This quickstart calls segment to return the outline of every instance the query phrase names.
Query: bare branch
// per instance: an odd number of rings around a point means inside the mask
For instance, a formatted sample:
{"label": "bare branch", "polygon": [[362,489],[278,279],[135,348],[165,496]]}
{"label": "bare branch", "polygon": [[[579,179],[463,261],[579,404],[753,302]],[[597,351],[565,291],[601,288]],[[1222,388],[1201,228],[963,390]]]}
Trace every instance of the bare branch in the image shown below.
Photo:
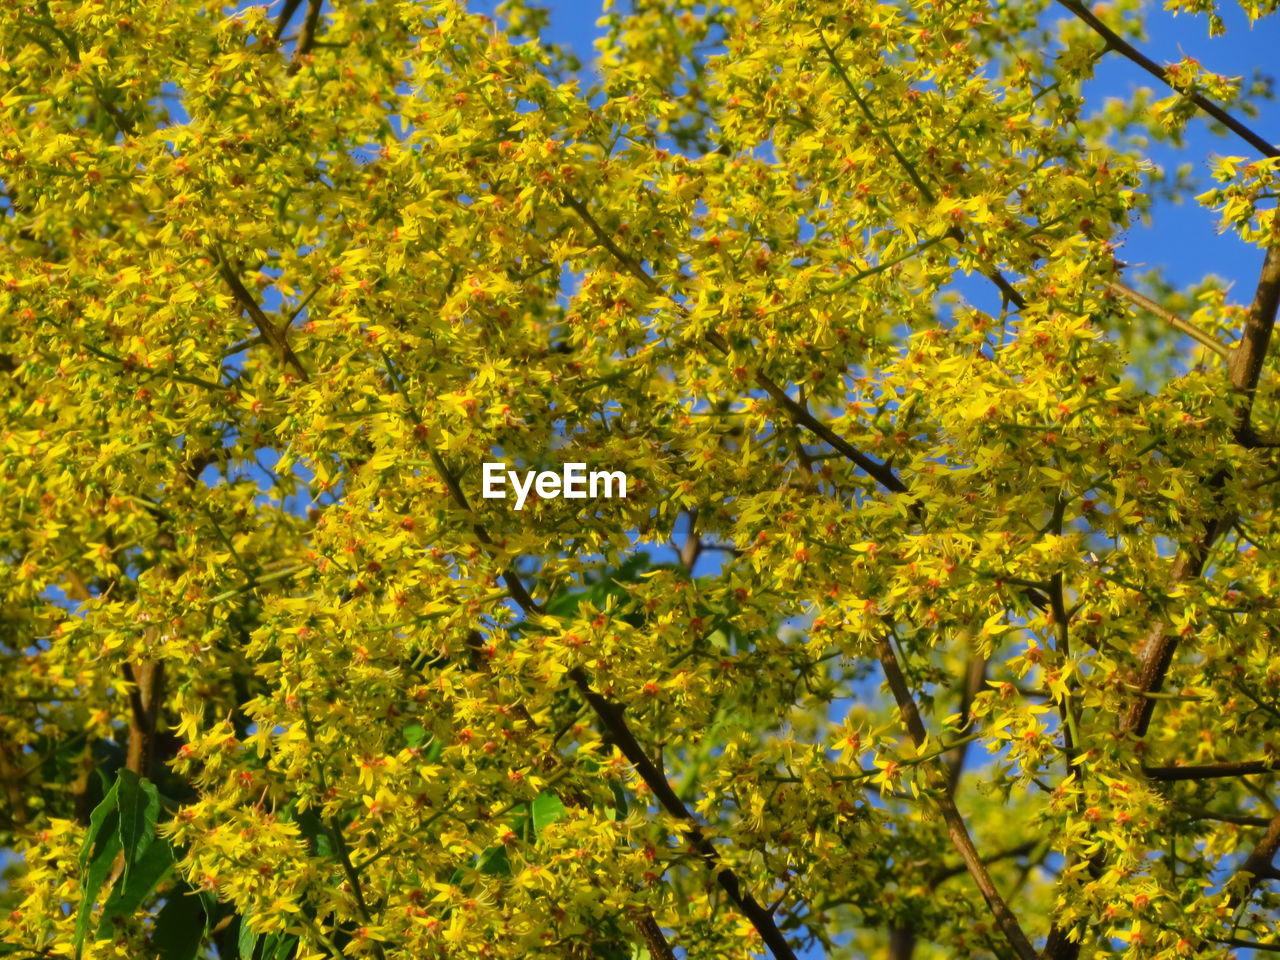
{"label": "bare branch", "polygon": [[[813,415],[807,407],[790,397],[782,387],[761,372],[755,372],[753,376],[758,385],[779,404],[794,423],[807,428],[867,473],[889,491],[902,494],[909,493],[908,487],[890,467],[859,451]],[[647,271],[639,261],[621,248],[613,238],[594,217],[583,203],[571,195],[565,194],[564,203],[576,212],[589,228],[597,240],[626,271],[636,278],[651,292],[666,295],[661,286]],[[719,333],[709,332],[704,339],[721,353],[729,353],[730,346]],[[681,305],[675,302],[676,309],[687,316],[687,310]]]}
{"label": "bare branch", "polygon": [[1229,823],[1242,826],[1259,827],[1268,827],[1272,822],[1271,818],[1214,811],[1205,809],[1196,809],[1187,811],[1186,817],[1191,820],[1205,820]]}
{"label": "bare branch", "polygon": [[292,18],[301,4],[302,0],[285,0],[280,13],[277,19],[274,34],[275,40],[279,41],[283,36],[284,32]]}
{"label": "bare branch", "polygon": [[125,767],[142,777],[150,777],[157,728],[165,691],[165,674],[163,662],[144,660],[132,668],[126,663],[123,667],[126,680],[130,683],[129,698],[131,709],[130,726]]}
{"label": "bare branch", "polygon": [[[961,697],[958,712],[961,718],[962,727],[957,731],[962,735],[967,734],[972,726],[972,720],[969,715],[973,700],[985,687],[987,672],[987,659],[979,655],[973,655],[967,662],[962,682]],[[953,794],[958,783],[968,751],[969,739],[962,739],[947,758],[948,772],[948,788]]]}
{"label": "bare branch", "polygon": [[664,934],[651,913],[646,913],[637,921],[636,926],[645,942],[651,956],[655,960],[676,960],[675,955]]}
{"label": "bare branch", "polygon": [[1267,831],[1237,871],[1237,875],[1246,875],[1248,879],[1243,889],[1232,895],[1228,902],[1231,912],[1248,898],[1262,881],[1273,876],[1272,863],[1280,846],[1280,813],[1272,818]]}
{"label": "bare branch", "polygon": [[1232,937],[1213,940],[1213,942],[1225,945],[1254,950],[1280,953],[1280,943],[1265,943]]}
{"label": "bare branch", "polygon": [[1112,281],[1105,284],[1107,289],[1153,315],[1175,329],[1194,340],[1224,359],[1231,359],[1232,349],[1218,340],[1210,334],[1166,309],[1150,298],[1124,284]]}
{"label": "bare branch", "polygon": [[1149,779],[1166,782],[1171,781],[1198,780],[1243,776],[1280,770],[1280,764],[1270,760],[1227,762],[1198,765],[1143,767],[1143,772]]}
{"label": "bare branch", "polygon": [[1242,437],[1252,437],[1251,417],[1254,399],[1280,304],[1280,246],[1268,249],[1255,294],[1246,321],[1241,341],[1230,358],[1229,369],[1233,388],[1244,394],[1237,416],[1237,434]]}
{"label": "bare branch", "polygon": [[[1026,855],[1032,853],[1044,841],[1038,840],[1029,840],[1004,850],[984,859],[984,863],[989,864]],[[954,876],[967,872],[967,865],[961,864],[939,870],[931,880],[931,884],[935,886]]]}
{"label": "bare branch", "polygon": [[309,374],[289,344],[285,331],[287,325],[278,329],[266,315],[233,268],[220,248],[216,244],[213,249],[215,261],[220,274],[232,293],[237,302],[253,322],[262,336],[277,349],[283,361],[293,368],[304,381],[310,381]]}
{"label": "bare branch", "polygon": [[1228,113],[1222,108],[1195,91],[1181,89],[1171,78],[1167,70],[1157,64],[1114,31],[1077,0],[1057,0],[1061,5],[1086,24],[1105,41],[1108,49],[1116,51],[1140,67],[1174,91],[1185,97],[1207,114],[1223,124],[1267,157],[1279,157],[1280,151],[1275,146]]}
{"label": "bare branch", "polygon": [[308,0],[308,7],[299,38],[295,46],[287,72],[291,75],[295,74],[300,68],[304,59],[315,45],[318,25],[322,7],[323,0]]}

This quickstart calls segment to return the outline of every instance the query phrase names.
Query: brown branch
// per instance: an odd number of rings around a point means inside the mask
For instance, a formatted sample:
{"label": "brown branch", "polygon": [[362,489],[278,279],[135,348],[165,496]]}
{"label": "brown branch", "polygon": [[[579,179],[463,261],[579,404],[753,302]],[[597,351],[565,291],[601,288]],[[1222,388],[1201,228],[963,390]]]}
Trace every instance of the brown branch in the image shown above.
{"label": "brown branch", "polygon": [[[793,423],[805,427],[854,463],[888,490],[903,495],[909,492],[908,487],[890,467],[859,451],[813,415],[807,407],[790,397],[784,389],[762,372],[753,372],[753,379],[786,413]],[[576,212],[588,227],[597,240],[625,270],[640,281],[649,292],[666,295],[661,285],[646,271],[638,260],[622,249],[594,217],[583,203],[569,194],[565,194],[564,203]],[[719,333],[711,331],[703,339],[720,352],[727,355],[731,346]],[[687,317],[687,309],[675,302],[676,309]]]}
{"label": "brown branch", "polygon": [[292,18],[301,4],[302,0],[285,0],[283,7],[277,19],[274,34],[274,40],[279,41],[283,36],[284,32]]}
{"label": "brown branch", "polygon": [[[330,839],[332,850],[343,872],[356,904],[357,910],[366,925],[374,924],[363,890],[359,874],[351,859],[341,825],[336,816],[326,820],[321,818],[321,823]],[[302,711],[302,718],[308,741],[314,750],[318,741],[310,713],[304,700]],[[329,788],[323,761],[315,770],[322,794],[327,793]],[[380,942],[372,939],[371,944],[374,953],[381,960],[385,960],[385,954]]]}
{"label": "brown branch", "polygon": [[[1243,443],[1253,436],[1251,417],[1254,399],[1280,304],[1280,246],[1268,249],[1255,294],[1240,342],[1227,362],[1231,388],[1241,396],[1236,412],[1235,438]],[[1146,733],[1156,702],[1140,694],[1158,692],[1171,665],[1179,639],[1162,619],[1153,625],[1143,646],[1139,670],[1138,694],[1127,714],[1121,731],[1141,737]],[[1209,522],[1190,544],[1181,551],[1170,572],[1170,583],[1174,584],[1198,578],[1214,544],[1235,522],[1234,512],[1228,512]],[[1226,476],[1220,472],[1209,482],[1220,491]]]}
{"label": "brown branch", "polygon": [[663,774],[639,743],[625,721],[623,706],[608,699],[592,689],[589,678],[582,667],[575,667],[568,674],[607,730],[613,742],[627,758],[658,801],[668,813],[686,824],[685,833],[690,847],[701,857],[731,901],[752,924],[777,960],[798,960],[775,922],[771,911],[757,902],[731,869],[722,865],[714,846]]}
{"label": "brown branch", "polygon": [[1215,939],[1213,942],[1224,945],[1267,952],[1280,952],[1280,942],[1276,943],[1265,943],[1233,937]]}
{"label": "brown branch", "polygon": [[24,783],[26,774],[20,770],[20,766],[16,761],[18,745],[0,741],[0,783],[3,783],[8,802],[8,823],[3,825],[6,830],[17,832],[26,826],[28,820],[27,813],[27,800],[29,792]]}
{"label": "brown branch", "polygon": [[1215,811],[1204,809],[1194,809],[1187,811],[1186,816],[1188,820],[1203,820],[1216,821],[1251,827],[1268,827],[1272,822],[1271,818]]}
{"label": "brown branch", "polygon": [[890,928],[888,951],[888,960],[909,960],[913,955],[917,940],[917,936],[914,924],[909,921],[904,921]]}
{"label": "brown branch", "polygon": [[[374,920],[363,891],[363,886],[351,860],[348,848],[341,827],[335,821],[329,825],[328,832],[332,841],[333,848],[355,900],[358,912],[366,925],[374,926]],[[375,956],[381,960],[385,960],[385,953],[380,942],[372,939],[370,943]]]}
{"label": "brown branch", "polygon": [[689,529],[685,541],[679,552],[680,563],[686,572],[691,574],[703,550],[703,543],[697,532],[698,514],[697,509],[688,511]]}
{"label": "brown branch", "polygon": [[220,274],[232,293],[237,302],[255,325],[260,333],[280,354],[282,361],[293,367],[303,381],[310,381],[310,376],[298,357],[289,344],[286,333],[287,323],[278,329],[266,315],[230,264],[221,249],[214,245],[214,258]]}
{"label": "brown branch", "polygon": [[[1143,644],[1135,695],[1121,728],[1123,733],[1141,737],[1145,734],[1157,701],[1146,694],[1158,692],[1171,665],[1179,638],[1177,634],[1170,632],[1168,624],[1162,619],[1152,625]],[[1226,527],[1219,523],[1210,522],[1192,542],[1180,552],[1171,567],[1168,580],[1171,587],[1199,577],[1202,571],[1212,547]]]}
{"label": "brown branch", "polygon": [[1229,762],[1194,765],[1142,767],[1144,775],[1150,779],[1160,781],[1202,780],[1243,776],[1280,770],[1280,764],[1270,760]]}
{"label": "brown branch", "polygon": [[1171,79],[1167,70],[1157,64],[1119,35],[1077,0],[1057,0],[1061,5],[1086,24],[1106,42],[1107,48],[1119,53],[1179,94],[1185,97],[1207,114],[1223,124],[1267,157],[1279,157],[1280,151],[1275,146],[1228,113],[1224,109],[1193,90],[1183,90]]}
{"label": "brown branch", "polygon": [[1249,898],[1258,885],[1264,880],[1273,877],[1272,863],[1280,846],[1280,813],[1271,820],[1267,831],[1237,871],[1236,875],[1247,875],[1248,879],[1243,889],[1229,898],[1228,903],[1230,911]]}
{"label": "brown branch", "polygon": [[[810,413],[762,373],[755,373],[755,380],[782,408],[796,424],[806,427],[892,492],[906,494],[910,489],[887,464],[880,464],[860,452]],[[953,840],[1006,934],[1023,960],[1034,958],[1034,951],[1015,918],[994,887],[974,849],[963,822],[953,803],[948,797],[949,815],[944,812]],[[661,286],[643,267],[640,261],[623,249],[594,217],[582,202],[567,193],[562,202],[578,214],[604,249],[651,293],[666,295]],[[678,805],[679,800],[656,768],[635,742],[625,753],[648,783],[644,770],[651,770],[656,782],[660,781]],[[1024,300],[1001,275],[993,278],[1008,300],[1021,308]],[[722,353],[728,353],[729,345],[719,333],[711,332],[705,336],[706,341]],[[1029,590],[1027,594],[1032,603],[1043,608],[1050,602],[1037,591]],[[917,503],[911,508],[917,518],[923,517],[924,509]],[[902,688],[914,713],[914,704],[903,682]],[[672,301],[681,313],[687,315],[685,307]],[[662,801],[662,792],[649,785]],[[772,924],[772,918],[764,911],[764,917]],[[586,676],[579,670],[582,685]],[[669,812],[676,812],[663,800]]]}
{"label": "brown branch", "polygon": [[165,688],[164,662],[143,660],[133,667],[126,663],[123,667],[124,675],[130,686],[128,696],[131,707],[131,714],[126,763],[127,768],[142,777],[150,777],[158,722],[162,706]]}
{"label": "brown branch", "polygon": [[[777,384],[761,372],[755,372],[754,379],[784,410],[794,423],[804,426],[854,463],[889,491],[900,494],[909,494],[909,488],[888,465],[875,460],[855,448],[812,414],[807,407],[794,400]],[[729,348],[708,336],[708,340],[727,354]]]}
{"label": "brown branch", "polygon": [[637,928],[645,942],[651,956],[655,960],[676,960],[676,957],[665,936],[651,913],[645,913],[636,923]]}
{"label": "brown branch", "polygon": [[[1010,909],[1000,894],[975,847],[962,817],[949,793],[942,789],[936,798],[937,805],[948,830],[953,844],[1005,936],[1021,960],[1036,960],[1036,952]],[[876,652],[903,720],[912,739],[919,748],[927,742],[928,735],[888,637],[882,635],[876,642]]]}
{"label": "brown branch", "polygon": [[1122,283],[1110,281],[1103,284],[1109,291],[1125,299],[1156,317],[1168,325],[1194,340],[1224,359],[1229,360],[1233,354],[1232,348],[1224,344],[1212,335],[1168,310],[1152,299]]}
{"label": "brown branch", "polygon": [[[817,31],[818,39],[827,55],[829,61],[866,120],[875,130],[909,178],[924,202],[930,206],[937,206],[937,196],[922,178],[914,164],[909,161],[872,112],[838,57],[836,51],[827,41],[821,27]],[[1012,303],[1018,311],[1026,306],[1025,300],[998,269],[990,269],[982,274],[999,289],[1005,304]],[[947,231],[947,235],[963,245],[966,239],[964,231],[957,225]]]}
{"label": "brown branch", "polygon": [[[584,670],[577,666],[568,674],[614,742],[633,765],[653,794],[672,815],[690,824],[689,837],[695,849],[713,870],[720,885],[757,930],[778,960],[797,960],[774,921],[771,913],[758,903],[729,868],[720,866],[714,847],[705,836],[666,778],[643,749],[625,721],[623,707],[594,691]],[[542,607],[533,600],[513,566],[507,565],[502,574],[504,583],[512,597],[526,614],[542,613]],[[456,504],[466,512],[471,513],[469,500],[434,448],[429,448],[433,464],[440,473]],[[410,416],[418,425],[423,423],[394,365],[384,351],[383,357],[394,384],[406,401]],[[472,526],[479,540],[488,548],[492,548],[492,538],[478,522]]]}
{"label": "brown branch", "polygon": [[309,53],[316,43],[317,31],[323,0],[308,0],[308,7],[299,38],[296,44],[287,72],[291,76],[299,70],[304,59]]}
{"label": "brown branch", "polygon": [[900,150],[892,136],[883,126],[871,110],[837,56],[836,52],[827,41],[821,27],[817,31],[818,39],[827,55],[829,61],[867,122],[886,146],[907,175],[924,201],[931,206],[935,206],[937,201],[936,196],[921,177],[914,164],[910,162]]}
{"label": "brown branch", "polygon": [[[978,654],[970,658],[966,666],[959,709],[962,725],[958,732],[963,738],[969,731],[973,723],[969,713],[974,698],[985,688],[987,660]],[[947,758],[948,776],[948,790],[953,794],[958,783],[968,751],[970,740],[965,737]]]}
{"label": "brown branch", "polygon": [[[1029,840],[992,855],[984,859],[985,865],[1029,854],[1035,851],[1042,841],[1038,840]],[[961,864],[941,869],[934,875],[930,882],[932,886],[936,886],[955,876],[965,873],[967,869],[967,865]]]}
{"label": "brown branch", "polygon": [[[651,913],[646,911],[637,920],[635,925],[648,946],[652,955],[660,960],[675,960],[675,956],[665,935]],[[484,643],[482,635],[477,630],[471,630],[466,639],[469,654],[469,666],[471,670],[480,672],[492,678],[492,672],[483,651]],[[521,703],[516,706],[516,715],[524,721],[530,731],[542,731],[541,727]],[[554,754],[554,748],[564,730],[553,736],[549,753],[544,758],[549,761]]]}
{"label": "brown branch", "polygon": [[1237,434],[1241,437],[1252,437],[1251,417],[1255,395],[1280,304],[1280,247],[1271,247],[1267,251],[1254,298],[1248,313],[1241,341],[1231,356],[1228,366],[1232,387],[1244,395],[1237,413]]}

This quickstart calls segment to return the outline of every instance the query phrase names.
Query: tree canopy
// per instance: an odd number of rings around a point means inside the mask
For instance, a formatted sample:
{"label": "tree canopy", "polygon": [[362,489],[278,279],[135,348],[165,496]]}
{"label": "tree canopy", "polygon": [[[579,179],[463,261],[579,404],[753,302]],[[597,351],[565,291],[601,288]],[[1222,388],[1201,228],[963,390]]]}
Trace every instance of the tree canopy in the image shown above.
{"label": "tree canopy", "polygon": [[[1280,949],[1277,790],[1280,380],[1271,336],[1280,300],[1279,150],[1251,121],[1268,83],[1147,57],[1139,0],[1087,7],[1076,0],[638,0],[605,8],[591,68],[546,37],[547,11],[510,1],[485,16],[451,0],[280,0],[276,4],[46,0],[0,7],[0,847],[7,848],[0,956],[278,960],[571,957],[628,960],[831,957],[1166,958]],[[1129,267],[1125,236],[1170,199],[1214,210],[1255,280],[1248,288]],[[486,461],[556,471],[569,462],[627,474],[626,499],[482,498]],[[1202,122],[1221,135],[1200,179],[1163,161]],[[1102,61],[1124,60],[1143,81],[1128,97],[1092,98],[1090,80]],[[1202,22],[1208,49],[1227,24],[1212,0],[1173,0],[1164,6]],[[1275,0],[1241,0],[1262,31]]]}

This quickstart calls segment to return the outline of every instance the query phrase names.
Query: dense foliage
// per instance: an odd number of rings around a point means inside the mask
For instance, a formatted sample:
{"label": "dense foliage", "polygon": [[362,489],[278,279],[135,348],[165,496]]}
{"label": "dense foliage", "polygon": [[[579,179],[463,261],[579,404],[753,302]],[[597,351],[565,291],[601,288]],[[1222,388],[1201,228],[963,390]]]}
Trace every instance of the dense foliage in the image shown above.
{"label": "dense foliage", "polygon": [[[1280,293],[1277,149],[1247,123],[1266,85],[1145,59],[1137,0],[1087,10],[1074,0],[639,0],[602,18],[595,75],[541,35],[545,13],[509,2],[490,20],[447,0],[253,4],[51,0],[0,6],[0,786],[0,846],[9,846],[0,954],[24,958],[716,958],[817,956],[1178,957],[1277,942],[1280,503],[1279,379],[1270,339]],[[1195,196],[1236,238],[1257,290],[1197,277],[1133,276],[1118,254],[1124,231],[1165,199]],[[527,468],[580,462],[629,474],[626,500],[481,500],[481,463],[498,459]],[[1223,136],[1211,188],[1151,162],[1206,117]],[[1122,57],[1147,84],[1126,100],[1086,98],[1095,65]],[[1221,32],[1212,0],[1171,2]]]}

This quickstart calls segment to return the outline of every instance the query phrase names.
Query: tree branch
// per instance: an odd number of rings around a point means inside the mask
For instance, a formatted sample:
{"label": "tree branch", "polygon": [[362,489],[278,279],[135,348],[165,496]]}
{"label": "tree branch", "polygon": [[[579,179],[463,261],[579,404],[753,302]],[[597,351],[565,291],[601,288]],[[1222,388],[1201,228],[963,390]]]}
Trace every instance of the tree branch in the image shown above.
{"label": "tree branch", "polygon": [[237,302],[255,325],[262,336],[277,349],[283,361],[293,368],[304,381],[310,381],[309,374],[289,344],[285,330],[287,326],[277,329],[245,286],[221,249],[215,244],[213,248],[214,259],[220,274],[232,293]]}
{"label": "tree branch", "polygon": [[963,738],[947,757],[948,776],[947,781],[948,790],[954,795],[966,758],[970,741],[965,735],[969,732],[972,725],[972,719],[969,715],[973,700],[985,687],[987,659],[978,654],[973,654],[968,660],[962,680],[961,697],[958,710],[963,726],[957,731]]}
{"label": "tree branch", "polygon": [[1057,0],[1061,5],[1086,24],[1106,42],[1107,48],[1121,54],[1180,95],[1184,96],[1207,114],[1223,124],[1267,157],[1280,157],[1280,150],[1214,103],[1195,91],[1180,89],[1170,77],[1167,70],[1157,64],[1120,36],[1077,0]]}
{"label": "tree branch", "polygon": [[280,13],[277,19],[274,34],[274,40],[279,41],[283,36],[284,32],[293,16],[301,5],[302,0],[285,0]]}
{"label": "tree branch", "polygon": [[[625,721],[623,707],[594,691],[583,667],[576,667],[568,674],[614,742],[633,765],[653,794],[670,814],[691,824],[687,835],[694,848],[713,871],[718,882],[738,908],[752,923],[778,960],[797,960],[773,919],[772,914],[758,903],[729,868],[720,866],[715,849],[669,783],[641,746]],[[508,565],[503,572],[503,580],[512,597],[526,614],[537,614],[543,611],[527,591],[513,566]],[[471,513],[470,504],[460,486],[436,452],[431,448],[432,462],[440,473],[456,504],[466,512]],[[384,351],[383,358],[396,389],[404,396],[412,419],[419,424],[423,424],[390,357]],[[489,549],[494,544],[486,530],[477,522],[472,525],[479,540]]]}
{"label": "tree branch", "polygon": [[1272,822],[1271,818],[1214,811],[1198,808],[1187,811],[1186,816],[1188,820],[1205,820],[1229,823],[1242,826],[1259,827],[1268,827]]}
{"label": "tree branch", "polygon": [[1248,313],[1241,341],[1232,354],[1228,367],[1233,388],[1244,395],[1237,413],[1237,436],[1243,438],[1252,437],[1251,416],[1256,392],[1280,304],[1280,247],[1271,247],[1267,251],[1254,298]]}
{"label": "tree branch", "polygon": [[1233,354],[1232,348],[1222,343],[1210,334],[1166,309],[1150,298],[1122,283],[1110,281],[1103,284],[1108,290],[1145,310],[1175,329],[1194,340],[1224,359],[1229,361]]}
{"label": "tree branch", "polygon": [[1280,943],[1265,943],[1233,937],[1215,939],[1213,942],[1225,945],[1254,950],[1269,952],[1280,952]]}
{"label": "tree branch", "polygon": [[753,925],[777,960],[798,960],[775,922],[772,913],[755,899],[731,869],[722,865],[713,844],[662,773],[641,746],[625,721],[624,707],[604,697],[592,689],[589,679],[583,667],[575,667],[568,674],[609,733],[611,738],[637,771],[657,800],[670,815],[686,823],[686,834],[689,845],[702,858],[734,905]]}
{"label": "tree branch", "polygon": [[131,716],[126,761],[126,768],[142,777],[150,777],[156,731],[165,689],[164,662],[144,660],[136,664],[136,669],[125,663],[123,669],[126,680],[130,683],[129,697],[131,708]]}
{"label": "tree branch", "polygon": [[[1280,305],[1280,248],[1269,248],[1241,339],[1227,360],[1231,388],[1242,395],[1237,408],[1235,431],[1237,442],[1245,443],[1252,436],[1251,415],[1253,400]],[[1146,733],[1158,699],[1151,694],[1159,693],[1178,647],[1179,635],[1170,631],[1168,623],[1161,617],[1150,627],[1140,653],[1134,698],[1119,725],[1120,735],[1142,737]],[[1203,522],[1199,513],[1185,517],[1187,529],[1203,524],[1175,558],[1169,573],[1170,587],[1199,577],[1217,540],[1236,523],[1235,512],[1221,510],[1222,488],[1226,480],[1225,470],[1219,470],[1208,482],[1214,489],[1217,516]],[[1050,930],[1044,953],[1046,960],[1072,960],[1079,955],[1080,945],[1069,940],[1066,931],[1055,923]],[[1100,869],[1105,856],[1100,851],[1091,858],[1093,869]],[[1195,779],[1181,774],[1167,779]],[[1071,9],[1071,0],[1058,0]],[[1187,771],[1186,767],[1168,769]]]}
{"label": "tree branch", "polygon": [[[1248,314],[1241,340],[1228,359],[1228,370],[1232,389],[1241,395],[1236,414],[1236,439],[1242,443],[1252,436],[1251,416],[1254,398],[1280,305],[1280,246],[1268,249],[1253,301]],[[1154,709],[1155,701],[1141,694],[1159,691],[1173,659],[1180,638],[1168,630],[1167,624],[1162,620],[1153,625],[1144,644],[1140,665],[1139,692],[1126,716],[1122,732],[1144,736]],[[1235,521],[1235,513],[1229,512],[1209,522],[1190,544],[1181,551],[1170,572],[1171,584],[1198,578],[1213,546]],[[1226,478],[1220,472],[1209,482],[1220,489]]]}
{"label": "tree branch", "polygon": [[[1144,737],[1158,699],[1146,695],[1159,691],[1172,662],[1180,638],[1170,631],[1166,622],[1162,618],[1152,625],[1143,644],[1135,695],[1130,707],[1121,724],[1121,733]],[[1170,586],[1199,578],[1213,546],[1226,528],[1221,522],[1210,521],[1191,543],[1178,554],[1171,567],[1169,577]]]}
{"label": "tree branch", "polygon": [[1280,813],[1272,818],[1267,831],[1237,871],[1236,875],[1248,875],[1248,879],[1243,889],[1230,897],[1228,902],[1231,913],[1242,903],[1246,901],[1260,883],[1272,875],[1272,863],[1280,846]]}
{"label": "tree branch", "polygon": [[1150,779],[1163,782],[1237,777],[1280,770],[1280,763],[1269,760],[1228,762],[1197,765],[1143,767],[1143,773]]}
{"label": "tree branch", "polygon": [[316,43],[317,31],[323,0],[308,0],[308,7],[299,38],[295,46],[287,72],[291,76],[299,70],[304,59],[309,53]]}
{"label": "tree branch", "polygon": [[[870,457],[855,448],[818,419],[802,404],[791,398],[782,387],[761,372],[754,372],[753,377],[759,386],[781,406],[793,423],[804,426],[847,458],[891,492],[905,494],[909,492],[908,487],[889,466]],[[622,249],[594,217],[583,203],[571,195],[565,194],[564,203],[576,212],[599,242],[629,274],[635,277],[652,293],[666,296],[666,292],[635,258]],[[704,339],[718,351],[727,355],[731,347],[720,334],[713,331],[705,334]],[[687,316],[687,310],[680,304],[672,301],[675,307],[682,315]]]}
{"label": "tree branch", "polygon": [[651,956],[655,960],[676,960],[676,957],[665,936],[651,913],[645,913],[636,923],[637,928],[645,942]]}
{"label": "tree branch", "polygon": [[[873,127],[909,178],[924,202],[933,207],[937,204],[936,195],[921,177],[914,164],[909,161],[872,112],[838,57],[837,52],[827,41],[820,26],[816,34],[832,66],[869,125]],[[1025,300],[997,268],[983,273],[1000,291],[1005,304],[1012,303],[1019,311],[1026,306]],[[947,235],[963,244],[967,238],[964,232],[957,224],[947,231]]]}
{"label": "tree branch", "polygon": [[[1032,853],[1044,841],[1038,840],[1029,840],[992,855],[984,860],[985,865],[1021,856]],[[931,885],[936,886],[952,877],[965,873],[968,869],[964,863],[939,870],[932,878]]]}
{"label": "tree branch", "polygon": [[[974,845],[963,819],[950,795],[944,790],[939,792],[936,801],[955,847],[976,885],[986,901],[997,923],[1021,960],[1036,960],[1037,954],[1012,912],[1001,896]],[[882,635],[876,642],[876,651],[890,688],[911,738],[919,748],[927,742],[928,735],[888,637]]]}

